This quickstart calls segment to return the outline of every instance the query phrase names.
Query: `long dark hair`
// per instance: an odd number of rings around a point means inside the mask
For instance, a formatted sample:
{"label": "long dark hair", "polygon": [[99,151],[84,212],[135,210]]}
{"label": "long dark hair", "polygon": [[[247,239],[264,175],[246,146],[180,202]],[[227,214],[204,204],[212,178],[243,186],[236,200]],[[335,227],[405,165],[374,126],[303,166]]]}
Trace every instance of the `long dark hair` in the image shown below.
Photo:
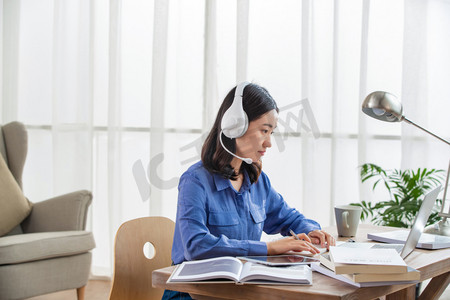
{"label": "long dark hair", "polygon": [[[228,179],[236,180],[238,176],[230,164],[234,157],[224,150],[220,143],[219,136],[221,132],[221,121],[224,114],[233,102],[236,86],[228,92],[219,110],[215,121],[212,128],[203,145],[202,150],[201,157],[204,167],[211,172],[219,174]],[[247,115],[249,123],[259,118],[266,113],[274,109],[278,112],[279,110],[274,100],[265,88],[255,84],[249,84],[244,88],[243,95],[243,108]],[[240,173],[245,169],[249,175],[251,183],[256,182],[261,172],[261,164],[253,162],[252,164],[242,163]],[[224,144],[231,152],[235,153],[236,149],[236,143],[235,139],[231,139],[222,134],[222,140]]]}

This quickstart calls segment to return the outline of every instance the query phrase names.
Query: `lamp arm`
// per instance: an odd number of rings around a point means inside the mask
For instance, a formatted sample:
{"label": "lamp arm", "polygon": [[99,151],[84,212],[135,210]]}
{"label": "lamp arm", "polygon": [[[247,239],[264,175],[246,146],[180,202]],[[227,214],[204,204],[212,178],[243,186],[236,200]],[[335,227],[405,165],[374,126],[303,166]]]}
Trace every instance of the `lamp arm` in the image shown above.
{"label": "lamp arm", "polygon": [[448,217],[449,219],[450,215],[450,205],[448,213],[444,213],[445,201],[446,201],[447,189],[449,184],[450,170],[450,160],[446,178],[444,189],[444,192],[442,202],[441,210],[439,214],[439,216],[443,217],[443,222],[445,222]]}
{"label": "lamp arm", "polygon": [[431,135],[449,145],[450,145],[450,142],[436,135],[424,128],[416,124],[405,117],[404,118],[403,120],[408,123],[415,126],[420,129]]}
{"label": "lamp arm", "polygon": [[[444,188],[444,192],[442,201],[443,201],[441,209],[439,216],[443,217],[443,222],[445,222],[447,218],[450,218],[450,205],[449,207],[449,211],[446,213],[443,212],[444,210],[447,192],[448,187],[449,183],[450,169],[450,161],[448,169]],[[440,140],[449,145],[450,145],[450,142],[445,140],[442,138],[436,135],[424,128],[416,124],[405,117],[403,117],[403,120],[408,123],[422,130]]]}

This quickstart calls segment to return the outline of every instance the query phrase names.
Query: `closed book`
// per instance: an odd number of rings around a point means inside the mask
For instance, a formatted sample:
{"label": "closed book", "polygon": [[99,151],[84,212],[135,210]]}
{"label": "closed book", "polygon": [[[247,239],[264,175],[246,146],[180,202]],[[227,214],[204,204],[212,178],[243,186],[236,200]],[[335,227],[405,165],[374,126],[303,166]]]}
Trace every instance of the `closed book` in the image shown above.
{"label": "closed book", "polygon": [[[445,236],[426,233],[422,233],[416,246],[416,248],[435,249],[450,248],[450,236]],[[408,237],[410,230],[400,230],[378,233],[368,233],[366,238],[378,241],[388,243],[397,243],[404,244]]]}
{"label": "closed book", "polygon": [[[378,274],[382,273],[383,274],[389,274],[384,271],[383,273],[384,269],[379,267],[372,267],[368,268],[368,266],[364,265],[354,265],[335,263],[331,260],[330,253],[324,253],[319,256],[319,260],[321,264],[332,271],[336,274],[346,274],[361,273],[368,274],[366,273]],[[394,272],[393,274],[399,274]]]}
{"label": "closed book", "polygon": [[[389,285],[397,285],[404,284],[417,283],[420,281],[418,280],[393,281],[386,280],[384,281],[356,282],[348,275],[346,274],[336,274],[331,270],[321,264],[317,263],[311,264],[311,268],[315,271],[327,276],[333,278],[351,285],[357,287],[369,287]],[[386,275],[388,274],[383,274]]]}
{"label": "closed book", "polygon": [[389,281],[387,282],[400,281],[413,281],[420,280],[420,271],[410,267],[407,267],[408,271],[405,273],[394,273],[390,274],[382,273],[378,273],[372,274],[368,273],[346,274],[342,275],[347,277],[351,280],[358,283],[369,282],[384,282]]}
{"label": "closed book", "polygon": [[404,273],[408,271],[406,263],[404,261],[396,251],[392,249],[364,249],[341,247],[330,247],[330,252],[322,254],[319,257],[320,262],[336,274],[353,274],[358,273],[381,274]]}

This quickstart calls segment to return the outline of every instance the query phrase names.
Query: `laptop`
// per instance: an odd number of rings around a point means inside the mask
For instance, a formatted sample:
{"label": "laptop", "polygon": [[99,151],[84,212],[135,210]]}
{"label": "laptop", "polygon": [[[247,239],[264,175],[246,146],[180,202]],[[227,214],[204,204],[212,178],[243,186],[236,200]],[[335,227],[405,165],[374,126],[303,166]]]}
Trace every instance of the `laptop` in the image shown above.
{"label": "laptop", "polygon": [[[430,215],[436,199],[441,189],[441,185],[426,194],[418,213],[415,219],[411,230],[401,230],[389,232],[374,233],[370,233],[366,236],[370,239],[381,242],[387,242],[388,244],[354,242],[354,241],[349,242],[337,243],[337,247],[346,247],[364,249],[374,249],[378,248],[383,249],[393,249],[397,251],[404,260],[412,251],[413,251],[417,244],[427,221]],[[405,239],[387,239],[386,236],[398,236],[400,233]],[[321,254],[326,257],[327,254]]]}
{"label": "laptop", "polygon": [[[437,197],[441,189],[440,185],[426,194],[418,213],[415,218],[414,222],[410,231],[404,230],[399,230],[390,232],[374,233],[369,233],[366,238],[376,241],[390,243],[400,243],[393,247],[397,251],[401,248],[400,254],[403,259],[407,257],[417,246],[428,219],[431,213]],[[394,244],[374,244],[376,248],[388,248]],[[450,238],[446,237],[442,238],[448,238],[450,243]]]}

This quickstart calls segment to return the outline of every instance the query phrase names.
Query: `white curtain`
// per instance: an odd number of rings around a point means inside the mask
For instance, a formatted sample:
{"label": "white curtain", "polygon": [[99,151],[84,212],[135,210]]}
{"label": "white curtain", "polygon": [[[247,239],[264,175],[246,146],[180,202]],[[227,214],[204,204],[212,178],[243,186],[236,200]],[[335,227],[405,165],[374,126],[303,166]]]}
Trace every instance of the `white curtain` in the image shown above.
{"label": "white curtain", "polygon": [[326,226],[334,223],[333,206],[363,200],[380,200],[387,196],[382,192],[372,193],[370,185],[360,185],[358,166],[369,161],[385,168],[446,168],[450,157],[449,147],[408,124],[384,123],[362,115],[360,106],[365,96],[374,90],[385,90],[397,95],[404,105],[405,115],[411,120],[448,140],[450,136],[450,56],[450,5],[444,0],[345,0],[239,0],[235,1],[223,0],[95,0],[0,0],[1,23],[0,52],[1,124],[16,120],[24,122],[29,130],[29,152],[24,175],[24,192],[31,201],[38,201],[79,189],[90,189],[94,194],[88,226],[96,238],[92,273],[97,276],[111,275],[114,235],[121,223],[133,218],[159,214],[175,220],[178,178],[189,165],[199,159],[200,148],[224,96],[238,81],[249,80],[266,87],[276,100],[281,110],[278,130],[274,137],[273,146],[264,160],[264,169],[269,175],[273,184],[289,204]]}

